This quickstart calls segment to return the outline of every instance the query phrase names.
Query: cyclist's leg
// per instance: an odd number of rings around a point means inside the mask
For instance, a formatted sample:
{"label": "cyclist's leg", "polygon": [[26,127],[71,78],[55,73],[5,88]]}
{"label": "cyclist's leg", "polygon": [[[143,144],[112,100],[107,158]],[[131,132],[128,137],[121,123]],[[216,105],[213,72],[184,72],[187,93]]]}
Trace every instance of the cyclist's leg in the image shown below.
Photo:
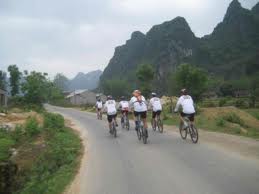
{"label": "cyclist's leg", "polygon": [[193,126],[194,124],[195,117],[195,113],[191,114],[190,114],[189,118],[190,122],[190,125]]}
{"label": "cyclist's leg", "polygon": [[118,126],[117,119],[117,112],[114,116],[114,119],[116,127]]}
{"label": "cyclist's leg", "polygon": [[184,118],[185,114],[182,112],[181,112],[179,117],[180,119],[180,128],[182,129],[184,125],[185,121]]}
{"label": "cyclist's leg", "polygon": [[146,112],[141,112],[141,119],[143,120],[144,128],[147,129],[148,128],[147,121],[147,112],[145,111]]}
{"label": "cyclist's leg", "polygon": [[135,123],[135,129],[137,132],[138,119],[139,112],[134,111],[133,115]]}
{"label": "cyclist's leg", "polygon": [[112,115],[107,115],[107,118],[110,132],[111,132],[112,126],[112,122],[113,118]]}

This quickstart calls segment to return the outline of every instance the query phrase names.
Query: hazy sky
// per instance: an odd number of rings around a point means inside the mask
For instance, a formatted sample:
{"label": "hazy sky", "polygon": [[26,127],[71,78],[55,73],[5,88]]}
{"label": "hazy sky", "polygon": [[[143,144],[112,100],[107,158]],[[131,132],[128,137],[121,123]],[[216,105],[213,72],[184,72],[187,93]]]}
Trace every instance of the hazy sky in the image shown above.
{"label": "hazy sky", "polygon": [[[115,47],[124,43],[130,36],[133,31],[139,30],[146,33],[152,26],[174,18],[177,16],[181,16],[185,17],[196,36],[202,36],[206,34],[211,33],[216,24],[221,21],[231,0],[0,0],[0,69],[5,69],[10,64],[17,64],[22,69],[34,70],[48,72],[52,77],[56,72],[61,72],[71,78],[79,71],[84,72],[99,69],[103,70],[108,63],[114,52]],[[256,4],[259,0],[240,0],[243,6],[249,9]]]}

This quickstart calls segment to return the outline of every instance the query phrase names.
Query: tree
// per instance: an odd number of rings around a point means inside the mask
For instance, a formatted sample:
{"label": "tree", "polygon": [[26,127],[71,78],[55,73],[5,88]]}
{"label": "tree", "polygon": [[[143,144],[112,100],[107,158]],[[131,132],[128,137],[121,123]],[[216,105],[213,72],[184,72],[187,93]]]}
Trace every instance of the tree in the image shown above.
{"label": "tree", "polygon": [[121,97],[122,96],[129,96],[130,87],[127,81],[123,80],[115,79],[111,80],[107,80],[103,82],[102,87],[104,94],[108,95],[112,95],[113,97],[117,99]]}
{"label": "tree", "polygon": [[4,71],[0,70],[0,89],[5,90],[6,88],[6,73]]}
{"label": "tree", "polygon": [[250,105],[251,107],[255,107],[256,103],[256,102],[259,98],[259,73],[255,74],[252,78],[251,82],[250,95]]}
{"label": "tree", "polygon": [[57,75],[55,76],[53,81],[54,85],[62,91],[68,90],[68,81],[69,81],[67,77],[60,73],[57,73],[59,74],[55,74]]}
{"label": "tree", "polygon": [[179,94],[180,89],[185,88],[187,89],[192,96],[196,99],[200,99],[201,96],[203,92],[207,89],[208,77],[206,72],[202,69],[196,67],[189,64],[182,64],[177,68],[176,72],[172,74],[171,81],[171,87],[174,94]]}
{"label": "tree", "polygon": [[14,96],[18,94],[19,92],[19,85],[20,87],[19,83],[20,84],[21,73],[16,65],[11,65],[8,67],[8,71],[10,74],[10,81],[11,91],[11,95]]}
{"label": "tree", "polygon": [[25,81],[22,85],[22,90],[24,94],[24,99],[26,103],[31,104],[41,105],[42,103],[46,101],[50,93],[49,90],[50,90],[50,86],[48,81],[46,77],[47,75],[48,74],[33,71],[25,77]]}
{"label": "tree", "polygon": [[152,82],[154,78],[155,74],[154,70],[152,66],[147,64],[143,64],[145,65],[140,65],[137,70],[136,73],[137,78],[139,83],[140,89],[142,92],[144,96],[149,96],[151,92],[152,86]]}

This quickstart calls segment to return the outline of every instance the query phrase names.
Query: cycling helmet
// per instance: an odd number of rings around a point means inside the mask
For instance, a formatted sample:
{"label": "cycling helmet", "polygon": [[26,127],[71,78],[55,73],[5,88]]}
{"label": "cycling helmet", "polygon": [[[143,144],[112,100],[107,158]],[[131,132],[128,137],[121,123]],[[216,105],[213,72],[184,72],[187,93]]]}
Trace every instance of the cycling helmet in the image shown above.
{"label": "cycling helmet", "polygon": [[125,100],[125,96],[121,96],[121,100]]}
{"label": "cycling helmet", "polygon": [[181,94],[183,95],[187,95],[187,91],[184,87],[184,89],[181,89]]}
{"label": "cycling helmet", "polygon": [[158,95],[154,92],[151,93],[152,97],[156,97]]}
{"label": "cycling helmet", "polygon": [[109,94],[107,97],[108,100],[111,100],[112,98],[111,94],[110,96]]}
{"label": "cycling helmet", "polygon": [[133,95],[134,96],[136,97],[141,95],[141,91],[139,90],[134,90]]}

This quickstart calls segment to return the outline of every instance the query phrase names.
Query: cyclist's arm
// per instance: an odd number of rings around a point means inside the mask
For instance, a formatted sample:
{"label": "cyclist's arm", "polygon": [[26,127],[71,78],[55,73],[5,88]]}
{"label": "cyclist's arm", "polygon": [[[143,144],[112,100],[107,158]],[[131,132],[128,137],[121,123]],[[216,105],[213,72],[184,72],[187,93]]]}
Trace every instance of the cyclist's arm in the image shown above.
{"label": "cyclist's arm", "polygon": [[174,110],[174,112],[178,112],[179,107],[180,107],[182,99],[181,101],[181,97],[180,97],[177,102],[176,106]]}

